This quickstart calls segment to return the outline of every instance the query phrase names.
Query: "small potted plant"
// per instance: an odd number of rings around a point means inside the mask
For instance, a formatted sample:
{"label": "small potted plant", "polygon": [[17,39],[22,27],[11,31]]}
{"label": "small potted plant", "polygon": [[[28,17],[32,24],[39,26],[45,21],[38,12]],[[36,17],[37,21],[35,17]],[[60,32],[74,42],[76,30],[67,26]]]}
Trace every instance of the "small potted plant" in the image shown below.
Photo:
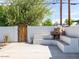
{"label": "small potted plant", "polygon": [[9,39],[8,35],[5,35],[4,38],[4,46],[8,44],[6,43],[9,43]]}

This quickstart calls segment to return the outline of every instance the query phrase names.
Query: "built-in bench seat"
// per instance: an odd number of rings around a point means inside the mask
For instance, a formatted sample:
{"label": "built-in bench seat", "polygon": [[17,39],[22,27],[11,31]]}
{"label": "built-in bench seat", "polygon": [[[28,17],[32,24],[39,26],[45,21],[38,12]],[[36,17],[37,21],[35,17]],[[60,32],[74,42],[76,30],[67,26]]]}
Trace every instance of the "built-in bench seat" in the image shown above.
{"label": "built-in bench seat", "polygon": [[[46,38],[46,36],[43,36],[41,38],[37,38],[39,36],[40,37],[39,35],[35,35],[33,42],[35,44],[57,45],[63,53],[64,52],[64,53],[79,53],[79,50],[78,49],[79,49],[79,46],[78,47],[79,43],[78,43],[79,41],[78,41],[78,38],[71,38],[66,36],[61,36],[62,39],[58,40],[51,39],[52,37],[49,37],[49,34],[48,37]],[[45,37],[45,38],[44,38]],[[63,37],[63,38],[62,37]]]}
{"label": "built-in bench seat", "polygon": [[[62,52],[67,53],[79,53],[79,25],[76,26],[68,27],[65,28],[66,35],[62,35],[60,36],[60,40],[55,40],[50,38],[52,38],[50,34],[46,34],[46,31],[44,34],[44,31],[42,35],[42,33],[38,34],[34,34],[33,38],[34,36],[33,43],[36,44],[50,44],[57,45],[60,49]],[[49,31],[49,33],[50,33],[50,32]]]}
{"label": "built-in bench seat", "polygon": [[51,44],[56,45],[56,41],[55,43],[56,40],[53,40],[51,35],[48,35],[44,34],[46,35],[42,34],[34,34],[34,36],[33,43],[36,44],[44,44],[53,45]]}

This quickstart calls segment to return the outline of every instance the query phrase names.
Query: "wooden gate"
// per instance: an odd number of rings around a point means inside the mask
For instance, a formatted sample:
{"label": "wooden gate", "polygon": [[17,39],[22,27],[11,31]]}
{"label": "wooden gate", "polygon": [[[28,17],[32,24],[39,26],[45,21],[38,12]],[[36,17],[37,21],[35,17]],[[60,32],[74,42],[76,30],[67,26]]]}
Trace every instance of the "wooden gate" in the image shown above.
{"label": "wooden gate", "polygon": [[27,42],[27,25],[23,23],[21,24],[19,24],[18,29],[18,41],[21,42]]}

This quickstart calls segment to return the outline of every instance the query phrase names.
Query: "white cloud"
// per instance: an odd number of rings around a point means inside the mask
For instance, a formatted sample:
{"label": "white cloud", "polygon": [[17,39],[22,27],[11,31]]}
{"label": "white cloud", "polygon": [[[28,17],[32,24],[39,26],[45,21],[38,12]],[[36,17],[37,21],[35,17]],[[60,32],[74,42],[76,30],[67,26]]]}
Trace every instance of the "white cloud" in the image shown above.
{"label": "white cloud", "polygon": [[[56,23],[60,23],[60,19],[59,19],[52,20],[53,23],[58,22]],[[62,23],[64,23],[65,19],[62,19]]]}
{"label": "white cloud", "polygon": [[70,14],[74,16],[79,14],[78,12],[73,12]]}

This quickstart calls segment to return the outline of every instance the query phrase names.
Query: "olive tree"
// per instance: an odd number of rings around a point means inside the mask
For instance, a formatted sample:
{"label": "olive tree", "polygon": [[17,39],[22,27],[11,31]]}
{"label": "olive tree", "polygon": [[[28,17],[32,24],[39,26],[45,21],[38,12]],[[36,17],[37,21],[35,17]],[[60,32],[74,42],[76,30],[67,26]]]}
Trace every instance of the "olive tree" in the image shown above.
{"label": "olive tree", "polygon": [[47,7],[47,5],[45,5],[42,3],[46,1],[44,0],[10,0],[10,6],[9,4],[5,12],[7,19],[7,24],[10,25],[16,25],[20,23],[24,23],[23,22],[27,24],[28,25],[39,25],[40,21],[41,23],[42,21],[45,16],[49,16],[50,14],[50,8]]}

